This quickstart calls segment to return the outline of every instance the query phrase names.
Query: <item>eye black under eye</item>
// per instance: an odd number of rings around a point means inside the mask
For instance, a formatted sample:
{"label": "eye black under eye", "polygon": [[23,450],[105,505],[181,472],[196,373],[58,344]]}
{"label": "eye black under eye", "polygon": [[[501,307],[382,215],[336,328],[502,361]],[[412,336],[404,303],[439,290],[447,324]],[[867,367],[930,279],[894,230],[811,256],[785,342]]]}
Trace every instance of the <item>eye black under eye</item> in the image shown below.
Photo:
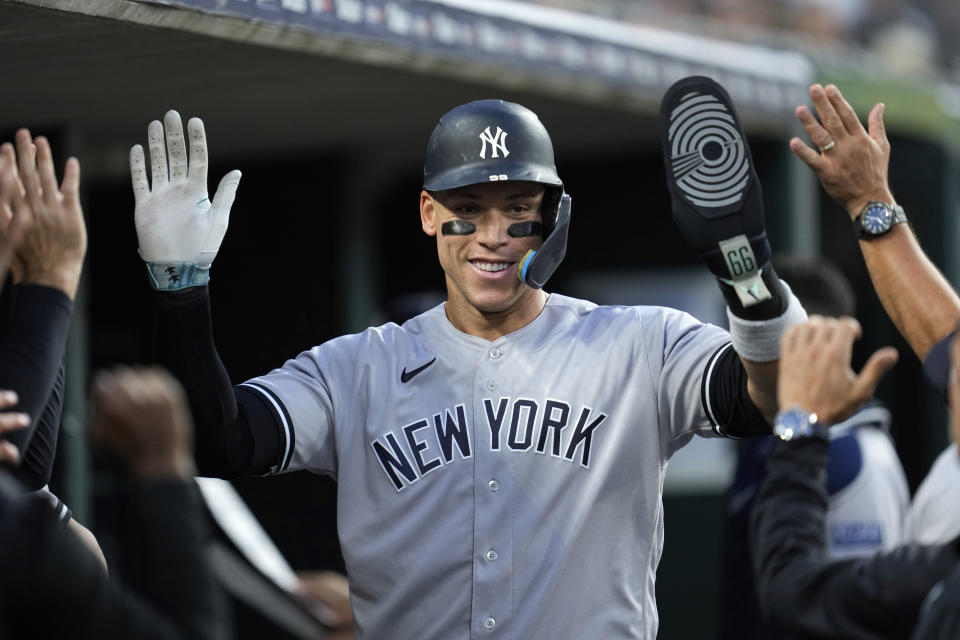
{"label": "eye black under eye", "polygon": [[458,219],[454,219],[446,222],[441,225],[441,231],[443,235],[470,235],[476,231],[476,225],[473,223]]}
{"label": "eye black under eye", "polygon": [[527,221],[525,222],[518,222],[510,225],[507,230],[509,236],[517,238],[522,237],[537,236],[542,234],[542,223],[537,221]]}

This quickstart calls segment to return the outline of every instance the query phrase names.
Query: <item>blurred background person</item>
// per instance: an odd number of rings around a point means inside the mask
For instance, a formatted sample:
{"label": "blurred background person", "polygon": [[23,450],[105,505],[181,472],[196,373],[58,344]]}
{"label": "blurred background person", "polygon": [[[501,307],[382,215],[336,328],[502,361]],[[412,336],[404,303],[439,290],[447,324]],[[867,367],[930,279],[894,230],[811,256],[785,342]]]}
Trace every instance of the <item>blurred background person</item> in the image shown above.
{"label": "blurred background person", "polygon": [[93,391],[94,414],[91,424],[92,440],[126,466],[131,475],[132,507],[142,534],[137,552],[142,588],[138,594],[105,574],[100,563],[47,505],[27,498],[6,473],[0,479],[0,634],[4,637],[65,637],[98,639],[112,637],[173,639],[220,640],[230,635],[223,598],[210,570],[204,550],[209,529],[194,483],[192,423],[181,388],[167,373],[156,369],[136,370],[121,369],[97,376]]}

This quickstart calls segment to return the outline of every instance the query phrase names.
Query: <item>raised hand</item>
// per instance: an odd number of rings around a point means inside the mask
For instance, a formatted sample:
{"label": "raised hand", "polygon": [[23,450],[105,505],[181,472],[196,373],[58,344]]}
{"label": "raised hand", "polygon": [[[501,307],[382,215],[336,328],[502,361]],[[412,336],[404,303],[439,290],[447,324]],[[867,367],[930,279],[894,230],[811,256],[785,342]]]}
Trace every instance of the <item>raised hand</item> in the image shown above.
{"label": "raised hand", "polygon": [[58,186],[50,145],[43,136],[32,139],[28,129],[20,129],[15,135],[16,151],[8,142],[1,145],[0,153],[5,165],[15,160],[22,190],[20,199],[14,195],[11,187],[8,205],[16,210],[9,227],[12,236],[22,235],[16,254],[17,267],[14,272],[16,280],[59,288],[73,300],[79,282],[87,246],[87,234],[79,197],[80,166],[76,158],[69,158],[65,166],[63,182]]}
{"label": "raised hand", "polygon": [[836,319],[812,315],[809,321],[791,326],[782,336],[778,384],[778,402],[781,409],[796,406],[817,414],[820,423],[831,424],[844,420],[871,397],[880,379],[897,361],[898,353],[892,346],[879,349],[869,359],[858,375],[850,367],[853,341],[862,335],[861,327],[855,319],[847,317]]}
{"label": "raised hand", "polygon": [[829,85],[825,88],[815,83],[809,90],[819,118],[819,122],[805,105],[797,107],[796,115],[812,141],[819,149],[819,153],[797,138],[790,139],[791,150],[813,170],[829,195],[847,210],[854,219],[868,201],[895,202],[888,185],[888,171],[890,148],[883,121],[884,104],[880,103],[874,106],[868,117],[868,129],[864,129],[854,110],[834,85]]}
{"label": "raised hand", "polygon": [[208,197],[207,184],[208,154],[203,122],[197,117],[188,121],[189,141],[185,140],[180,115],[172,110],[166,113],[163,124],[155,120],[148,125],[148,142],[150,154],[151,180],[148,185],[143,147],[135,144],[130,151],[131,174],[135,201],[135,221],[141,258],[148,264],[152,285],[159,290],[174,290],[206,284],[209,279],[209,268],[217,253],[228,226],[229,216],[241,175],[237,169],[223,176],[212,203]]}
{"label": "raised hand", "polygon": [[195,474],[193,459],[193,429],[185,395],[179,383],[165,371],[157,368],[133,369],[120,367],[114,372],[99,372],[94,381],[92,397],[94,408],[90,431],[94,443],[112,452],[122,459],[134,473],[142,477],[188,478]]}
{"label": "raised hand", "polygon": [[[15,253],[26,231],[32,224],[33,214],[26,201],[24,189],[17,173],[15,153],[11,144],[0,145],[0,288],[11,264],[17,261]],[[22,273],[17,279],[21,279]]]}

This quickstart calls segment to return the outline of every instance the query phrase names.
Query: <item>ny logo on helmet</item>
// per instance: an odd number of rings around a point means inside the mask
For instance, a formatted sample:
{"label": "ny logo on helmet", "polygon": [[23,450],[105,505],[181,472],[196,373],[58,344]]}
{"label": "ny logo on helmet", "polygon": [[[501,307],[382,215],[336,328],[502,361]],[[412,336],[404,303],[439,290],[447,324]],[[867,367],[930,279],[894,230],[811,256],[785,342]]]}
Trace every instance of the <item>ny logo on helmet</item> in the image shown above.
{"label": "ny logo on helmet", "polygon": [[505,158],[510,154],[506,146],[506,138],[508,134],[498,126],[495,135],[491,133],[490,128],[488,125],[485,130],[478,136],[483,143],[480,155],[481,159],[486,159],[487,143],[491,144],[491,158],[496,158],[500,157],[499,152]]}

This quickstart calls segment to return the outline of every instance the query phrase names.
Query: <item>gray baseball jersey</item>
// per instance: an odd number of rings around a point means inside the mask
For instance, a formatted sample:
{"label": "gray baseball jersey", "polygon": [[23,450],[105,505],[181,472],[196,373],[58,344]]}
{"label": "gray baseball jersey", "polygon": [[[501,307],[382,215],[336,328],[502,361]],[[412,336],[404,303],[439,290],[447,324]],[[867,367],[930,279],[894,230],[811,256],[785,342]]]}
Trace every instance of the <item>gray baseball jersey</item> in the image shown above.
{"label": "gray baseball jersey", "polygon": [[606,307],[554,294],[534,322],[492,342],[460,332],[447,320],[443,304],[399,326],[390,324],[326,342],[247,384],[274,401],[288,433],[288,452],[277,471],[304,469],[331,475],[337,480],[339,529],[359,637],[403,639],[503,638],[555,640],[559,638],[655,638],[658,624],[653,583],[663,543],[662,486],[669,456],[695,434],[712,435],[708,378],[717,354],[730,346],[728,333],[679,311],[656,307]]}

